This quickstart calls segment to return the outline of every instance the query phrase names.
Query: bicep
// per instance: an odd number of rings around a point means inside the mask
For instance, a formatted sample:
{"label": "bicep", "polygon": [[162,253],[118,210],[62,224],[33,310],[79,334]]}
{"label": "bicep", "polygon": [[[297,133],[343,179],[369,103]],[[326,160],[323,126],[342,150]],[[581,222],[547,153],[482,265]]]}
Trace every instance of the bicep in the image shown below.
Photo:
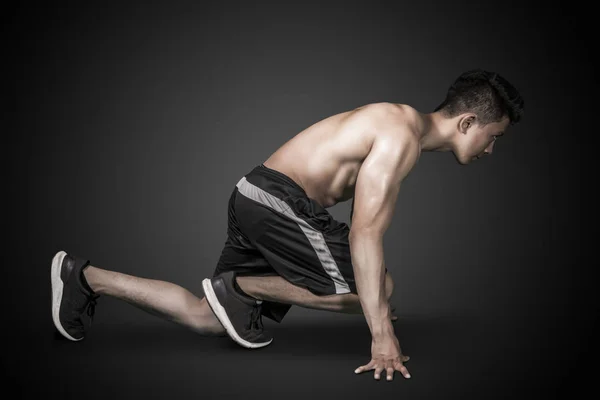
{"label": "bicep", "polygon": [[414,146],[408,143],[403,143],[392,136],[387,137],[383,136],[376,140],[369,154],[362,165],[357,178],[353,203],[351,233],[359,232],[373,234],[381,237],[390,225],[399,191],[402,181],[412,167],[416,158]]}

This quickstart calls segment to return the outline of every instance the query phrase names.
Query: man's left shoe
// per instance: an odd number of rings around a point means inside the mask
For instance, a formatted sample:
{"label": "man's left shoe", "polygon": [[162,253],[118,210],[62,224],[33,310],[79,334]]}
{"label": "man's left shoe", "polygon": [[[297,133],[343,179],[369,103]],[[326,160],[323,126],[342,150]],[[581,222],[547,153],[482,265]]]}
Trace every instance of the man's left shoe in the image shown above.
{"label": "man's left shoe", "polygon": [[252,349],[264,347],[270,344],[273,339],[271,335],[265,331],[262,322],[261,306],[262,301],[253,298],[235,288],[235,274],[232,272],[228,272],[209,279],[204,279],[203,283],[203,287],[206,299],[213,312],[226,330],[228,335],[237,343],[244,347]]}
{"label": "man's left shoe", "polygon": [[95,294],[84,281],[83,270],[90,262],[60,250],[53,258],[51,268],[52,308],[53,321],[58,331],[66,338],[73,341],[82,340],[90,326],[95,311],[96,299],[100,296]]}

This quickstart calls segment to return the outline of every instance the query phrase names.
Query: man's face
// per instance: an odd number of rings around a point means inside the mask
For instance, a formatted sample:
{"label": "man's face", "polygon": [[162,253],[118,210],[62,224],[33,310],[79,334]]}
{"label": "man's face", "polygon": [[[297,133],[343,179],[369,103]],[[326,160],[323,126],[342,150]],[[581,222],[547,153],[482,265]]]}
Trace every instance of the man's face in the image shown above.
{"label": "man's face", "polygon": [[456,147],[455,156],[458,162],[464,165],[468,164],[472,161],[481,158],[482,156],[492,154],[494,145],[497,138],[503,135],[509,125],[509,119],[506,117],[501,120],[502,121],[490,123],[484,126],[481,126],[472,120],[467,119],[461,123],[459,139]]}

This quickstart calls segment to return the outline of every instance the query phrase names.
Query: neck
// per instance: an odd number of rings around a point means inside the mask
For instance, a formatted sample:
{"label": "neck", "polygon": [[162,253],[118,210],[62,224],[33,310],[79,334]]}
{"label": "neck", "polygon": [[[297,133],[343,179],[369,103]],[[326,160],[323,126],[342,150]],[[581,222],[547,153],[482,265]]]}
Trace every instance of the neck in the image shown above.
{"label": "neck", "polygon": [[453,141],[456,125],[456,120],[443,117],[439,112],[433,112],[431,113],[421,113],[422,126],[420,127],[421,134],[420,138],[421,148],[424,151],[436,151],[443,152],[453,150]]}

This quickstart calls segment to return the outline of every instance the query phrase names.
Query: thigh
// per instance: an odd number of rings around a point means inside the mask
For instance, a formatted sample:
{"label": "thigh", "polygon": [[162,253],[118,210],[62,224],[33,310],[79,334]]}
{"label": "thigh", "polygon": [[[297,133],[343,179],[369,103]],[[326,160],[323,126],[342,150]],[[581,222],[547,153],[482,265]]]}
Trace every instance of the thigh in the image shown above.
{"label": "thigh", "polygon": [[245,244],[238,239],[228,235],[220,254],[213,276],[216,276],[229,271],[233,271],[238,275],[268,276],[277,274],[260,251],[250,244]]}
{"label": "thigh", "polygon": [[228,213],[227,236],[214,272],[213,277],[229,271],[233,271],[237,274],[244,275],[274,275],[276,273],[267,260],[258,249],[254,246],[243,232],[239,224],[235,206],[237,191],[235,187],[230,196],[228,204]]}

